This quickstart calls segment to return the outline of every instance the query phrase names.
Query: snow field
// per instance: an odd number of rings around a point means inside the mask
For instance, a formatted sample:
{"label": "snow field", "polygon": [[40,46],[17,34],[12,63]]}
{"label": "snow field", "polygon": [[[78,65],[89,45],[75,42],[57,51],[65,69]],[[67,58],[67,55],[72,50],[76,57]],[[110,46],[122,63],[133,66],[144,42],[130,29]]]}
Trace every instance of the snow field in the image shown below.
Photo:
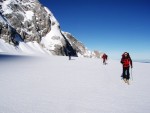
{"label": "snow field", "polygon": [[120,61],[114,60],[108,60],[108,65],[103,65],[101,59],[94,59],[73,57],[69,62],[68,57],[52,56],[9,56],[7,57],[0,57],[0,96],[0,113],[149,113],[150,109],[150,104],[149,79],[150,71],[149,73],[150,64],[143,63],[133,62],[133,67],[132,72],[133,80],[130,80],[130,85],[125,84],[121,79],[122,67]]}

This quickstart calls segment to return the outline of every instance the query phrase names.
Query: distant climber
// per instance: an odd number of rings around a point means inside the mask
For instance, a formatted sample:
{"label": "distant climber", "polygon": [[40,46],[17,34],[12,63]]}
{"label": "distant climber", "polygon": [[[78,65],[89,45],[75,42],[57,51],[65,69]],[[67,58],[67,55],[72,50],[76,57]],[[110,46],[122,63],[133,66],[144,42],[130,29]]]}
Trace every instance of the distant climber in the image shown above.
{"label": "distant climber", "polygon": [[132,69],[133,65],[132,67],[132,60],[128,52],[124,52],[122,55],[122,57],[120,62],[122,63],[123,69],[122,77],[126,84],[127,83],[129,86],[129,82],[130,76],[129,69],[130,65]]}
{"label": "distant climber", "polygon": [[107,64],[106,61],[108,57],[105,53],[102,55],[103,63],[105,66]]}
{"label": "distant climber", "polygon": [[67,49],[66,52],[67,50],[67,54],[69,58],[70,61],[71,59],[71,51]]}

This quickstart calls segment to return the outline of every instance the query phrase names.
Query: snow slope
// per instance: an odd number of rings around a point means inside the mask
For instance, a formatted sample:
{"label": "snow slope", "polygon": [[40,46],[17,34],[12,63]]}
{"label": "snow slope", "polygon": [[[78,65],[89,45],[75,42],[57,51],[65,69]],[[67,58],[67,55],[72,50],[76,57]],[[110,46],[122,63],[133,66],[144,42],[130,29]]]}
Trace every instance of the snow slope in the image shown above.
{"label": "snow slope", "polygon": [[19,46],[14,46],[7,43],[2,39],[0,39],[0,53],[15,54],[29,54],[27,55],[36,54],[34,55],[39,54],[47,54],[52,55],[51,52],[41,47],[36,41],[24,43],[25,42],[21,42],[20,41]]}
{"label": "snow slope", "polygon": [[125,84],[120,77],[122,70],[120,62],[116,60],[109,60],[107,65],[103,65],[101,60],[97,59],[79,58],[73,58],[69,62],[68,57],[52,56],[26,56],[4,55],[0,55],[0,113],[149,113],[150,109],[150,93],[149,88],[150,84],[149,79],[150,81],[150,64],[146,63],[141,63],[133,62],[133,69],[132,73],[133,79],[129,85]]}

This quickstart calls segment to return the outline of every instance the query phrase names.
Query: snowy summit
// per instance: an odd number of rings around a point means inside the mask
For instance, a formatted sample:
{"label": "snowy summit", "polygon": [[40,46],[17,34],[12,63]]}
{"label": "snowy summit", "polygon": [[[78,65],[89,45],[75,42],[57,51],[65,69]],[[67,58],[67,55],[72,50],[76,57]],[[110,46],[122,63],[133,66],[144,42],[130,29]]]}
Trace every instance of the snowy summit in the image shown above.
{"label": "snowy summit", "polygon": [[71,51],[71,55],[73,56],[90,57],[95,57],[99,58],[100,56],[100,52],[98,56],[93,52],[91,52],[79,41],[69,33],[67,32],[63,32],[60,28],[59,22],[57,20],[49,9],[40,4],[41,3],[37,0],[1,0],[0,3],[0,31],[1,35],[0,40],[0,52],[2,52],[14,54],[46,54],[64,56],[68,55],[67,50]]}

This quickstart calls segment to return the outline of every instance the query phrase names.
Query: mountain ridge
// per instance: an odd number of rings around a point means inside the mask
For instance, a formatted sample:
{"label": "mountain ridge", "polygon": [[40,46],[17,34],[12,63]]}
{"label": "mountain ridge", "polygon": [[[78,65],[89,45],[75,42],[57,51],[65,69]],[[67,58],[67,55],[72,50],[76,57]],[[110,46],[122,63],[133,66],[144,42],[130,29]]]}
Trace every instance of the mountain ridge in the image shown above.
{"label": "mountain ridge", "polygon": [[[100,58],[100,57],[102,53],[97,54],[94,52],[89,51],[84,45],[84,44],[80,42],[68,32],[63,32],[60,28],[60,24],[49,9],[41,4],[38,0],[10,0],[4,1],[6,0],[1,0],[0,3],[0,43],[2,46],[0,49],[1,52],[11,52],[11,50],[8,51],[8,48],[13,48],[13,52],[16,53],[20,52],[27,53],[44,53],[54,55],[63,55],[63,56],[67,55],[66,50],[66,49],[70,51],[72,56],[91,57],[89,58],[93,57]],[[7,47],[8,43],[10,47]],[[6,46],[5,48],[3,47]]]}

